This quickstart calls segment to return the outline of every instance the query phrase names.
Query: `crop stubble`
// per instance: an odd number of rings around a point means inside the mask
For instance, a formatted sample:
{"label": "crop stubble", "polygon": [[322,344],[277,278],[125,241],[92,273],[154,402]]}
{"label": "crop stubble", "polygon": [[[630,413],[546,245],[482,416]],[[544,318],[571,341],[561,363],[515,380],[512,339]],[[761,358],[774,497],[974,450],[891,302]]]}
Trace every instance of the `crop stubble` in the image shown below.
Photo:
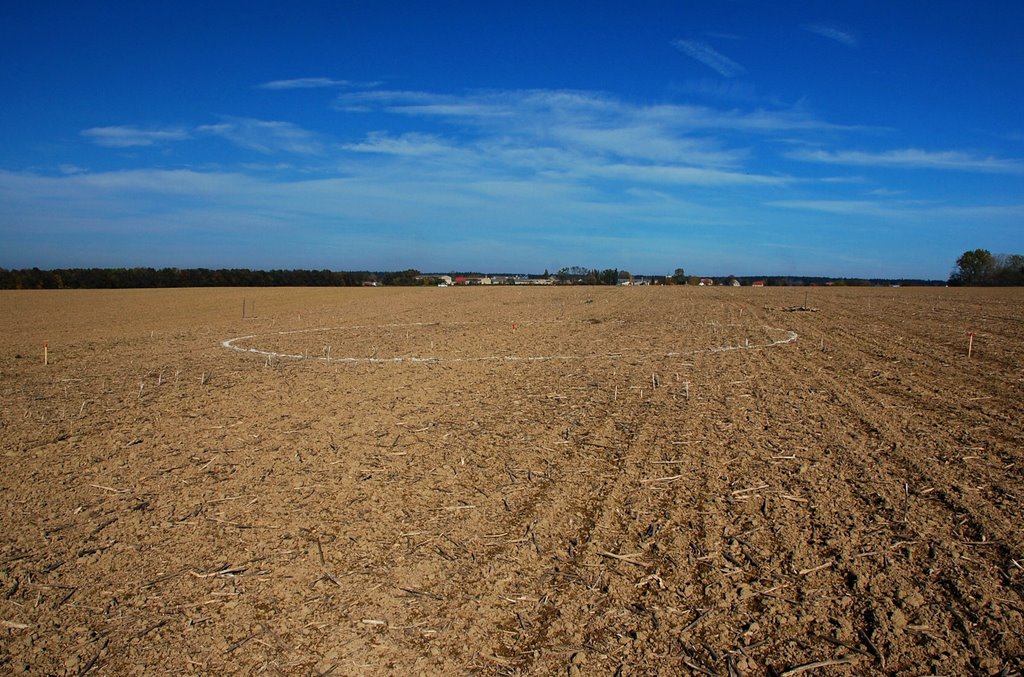
{"label": "crop stubble", "polygon": [[[495,288],[491,289],[313,289],[8,292],[0,293],[0,449],[4,456],[0,558],[0,665],[6,671],[67,674],[149,672],[329,674],[658,674],[863,674],[868,673],[1019,674],[1024,650],[1024,539],[1022,535],[1022,293],[1018,290],[896,289]],[[256,317],[241,318],[242,298],[256,300]],[[236,346],[264,353],[228,351],[221,341],[241,337]],[[967,358],[967,331],[977,331],[973,357]],[[50,366],[42,366],[42,342],[50,344]]]}

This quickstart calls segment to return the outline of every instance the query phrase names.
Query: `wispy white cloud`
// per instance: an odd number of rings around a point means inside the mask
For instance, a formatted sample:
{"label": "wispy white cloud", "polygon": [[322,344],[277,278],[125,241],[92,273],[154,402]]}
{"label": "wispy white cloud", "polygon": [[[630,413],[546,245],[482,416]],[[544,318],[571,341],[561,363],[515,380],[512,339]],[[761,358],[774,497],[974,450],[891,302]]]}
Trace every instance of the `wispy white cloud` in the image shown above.
{"label": "wispy white cloud", "polygon": [[188,139],[190,135],[187,130],[180,128],[152,129],[142,129],[132,126],[109,126],[86,129],[81,132],[82,136],[101,146],[119,148],[151,146],[164,143]]}
{"label": "wispy white cloud", "polygon": [[945,222],[959,226],[966,220],[980,220],[992,224],[1018,224],[1024,216],[1024,204],[995,205],[973,204],[946,204],[931,200],[851,200],[819,199],[815,200],[779,200],[767,202],[765,206],[846,216],[879,217],[895,223],[902,222]]}
{"label": "wispy white cloud", "polygon": [[675,48],[697,61],[717,72],[722,76],[730,78],[738,76],[746,72],[745,68],[728,57],[701,41],[678,39],[672,43]]}
{"label": "wispy white cloud", "polygon": [[255,86],[260,89],[277,90],[309,89],[322,88],[338,88],[347,87],[353,85],[352,81],[335,79],[323,77],[306,77],[302,78],[268,81]]}
{"label": "wispy white cloud", "polygon": [[342,93],[337,98],[335,104],[339,110],[348,111],[353,109],[391,112],[407,115],[467,120],[479,125],[490,124],[517,124],[514,118],[525,114],[532,117],[538,114],[557,116],[585,114],[593,116],[602,111],[618,110],[622,107],[618,101],[593,92],[569,90],[497,90],[470,92],[463,94],[445,94],[421,91],[383,90]]}
{"label": "wispy white cloud", "polygon": [[411,133],[396,136],[383,132],[371,132],[362,142],[345,144],[341,147],[346,150],[361,153],[373,153],[398,156],[417,156],[447,154],[457,151],[455,147],[445,142],[435,135]]}
{"label": "wispy white cloud", "polygon": [[748,105],[763,105],[770,104],[781,107],[782,103],[778,98],[765,94],[752,81],[745,79],[725,79],[710,77],[705,77],[698,79],[689,79],[681,83],[675,83],[669,87],[669,91],[676,92],[686,99],[709,100]]}
{"label": "wispy white cloud", "polygon": [[725,171],[708,168],[679,166],[622,164],[608,164],[594,168],[595,173],[606,177],[640,183],[673,184],[704,186],[780,186],[789,182],[788,178],[741,172]]}
{"label": "wispy white cloud", "polygon": [[842,200],[820,199],[818,200],[779,200],[768,202],[767,206],[786,209],[809,211],[848,216],[867,216],[892,218],[904,212],[882,202],[869,200]]}
{"label": "wispy white cloud", "polygon": [[261,120],[250,118],[224,117],[220,123],[200,126],[196,131],[200,133],[210,134],[222,137],[242,147],[265,154],[283,152],[306,155],[318,154],[323,151],[323,145],[317,135],[290,122]]}
{"label": "wispy white cloud", "polygon": [[858,38],[850,32],[844,31],[827,24],[810,24],[802,27],[807,31],[851,47],[856,47],[859,43]]}
{"label": "wispy white cloud", "polygon": [[643,182],[701,185],[776,185],[787,179],[743,170],[750,150],[709,132],[724,131],[730,136],[818,128],[822,123],[799,113],[757,111],[747,114],[736,111],[722,113],[702,107],[662,105],[644,106],[627,103],[600,93],[566,90],[485,91],[460,95],[399,91],[349,92],[338,97],[337,106],[341,111],[368,110],[426,119],[433,123],[451,123],[452,135],[445,139],[435,134],[411,133],[396,135],[376,131],[360,141],[343,145],[342,149],[363,154],[429,158],[434,172],[439,161],[458,171],[475,164],[488,173],[554,175],[599,178],[616,174],[620,179]]}
{"label": "wispy white cloud", "polygon": [[1024,173],[1024,161],[977,155],[960,151],[931,151],[909,148],[878,152],[857,151],[857,150],[832,152],[821,150],[804,149],[793,151],[786,155],[792,159],[809,162],[882,168],[951,170],[958,171],[1019,174]]}
{"label": "wispy white cloud", "polygon": [[[690,135],[697,132],[719,131],[752,134],[771,134],[782,131],[801,132],[832,131],[867,131],[867,128],[836,124],[821,120],[799,108],[754,109],[746,111],[735,109],[724,110],[689,104],[634,104],[598,92],[571,90],[511,90],[442,94],[418,91],[373,90],[362,92],[347,92],[336,97],[335,108],[343,112],[383,112],[442,120],[463,126],[469,124],[488,133],[526,135],[536,138],[553,138],[559,131],[568,136],[590,136],[595,142],[609,143],[614,135],[636,146],[649,147],[654,143],[673,148],[682,143],[692,145],[698,140]],[[706,147],[715,143],[705,138],[701,141]]]}
{"label": "wispy white cloud", "polygon": [[549,130],[549,134],[565,146],[614,157],[642,159],[646,161],[680,163],[712,167],[739,166],[747,153],[740,149],[726,149],[711,139],[673,134],[670,128],[640,119],[635,119],[618,125],[576,125],[563,123]]}
{"label": "wispy white cloud", "polygon": [[1019,236],[1019,225],[1024,219],[1024,204],[1009,204],[1007,205],[952,205],[941,208],[944,214],[957,220],[961,223],[967,220],[982,220],[1006,224],[1014,228],[1014,233]]}

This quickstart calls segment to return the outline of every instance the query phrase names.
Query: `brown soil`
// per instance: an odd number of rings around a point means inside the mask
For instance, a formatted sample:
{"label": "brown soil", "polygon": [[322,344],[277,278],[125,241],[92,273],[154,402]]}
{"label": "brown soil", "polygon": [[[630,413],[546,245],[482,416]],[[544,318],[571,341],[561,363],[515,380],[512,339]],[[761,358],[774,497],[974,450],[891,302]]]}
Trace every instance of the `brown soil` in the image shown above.
{"label": "brown soil", "polygon": [[[5,464],[0,487],[0,671],[40,674],[658,674],[1020,674],[1024,652],[1024,405],[1024,291],[939,289],[454,288],[450,289],[77,291],[0,293],[0,450]],[[968,331],[977,333],[968,359]]]}

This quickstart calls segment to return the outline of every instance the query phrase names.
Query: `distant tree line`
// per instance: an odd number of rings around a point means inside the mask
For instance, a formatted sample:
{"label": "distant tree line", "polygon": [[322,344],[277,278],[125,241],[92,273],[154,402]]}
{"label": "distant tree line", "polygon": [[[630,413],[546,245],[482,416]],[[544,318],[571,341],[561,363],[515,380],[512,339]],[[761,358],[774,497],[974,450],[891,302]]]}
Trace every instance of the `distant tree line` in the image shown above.
{"label": "distant tree line", "polygon": [[[442,281],[440,275],[423,275],[416,269],[380,272],[366,271],[289,270],[142,268],[77,268],[42,270],[38,268],[9,270],[0,268],[0,289],[51,289],[98,288],[103,289],[205,287],[364,286],[369,285],[394,286],[433,286]],[[968,251],[958,262],[958,268],[949,284],[1024,284],[1024,257],[993,256],[982,249],[983,255]],[[909,285],[943,285],[944,281],[911,279],[845,279],[798,276],[731,276],[714,277],[716,285],[737,280],[746,287],[758,280],[768,286],[841,285],[854,286]],[[615,285],[624,280],[634,280],[630,272],[615,268],[602,269],[573,266],[556,271],[555,276],[559,284],[594,285]],[[671,276],[643,276],[653,284],[699,284],[700,278],[687,275],[682,268],[677,268]],[[453,273],[450,277],[481,275],[477,273]]]}
{"label": "distant tree line", "polygon": [[1024,256],[1018,255],[998,254],[994,255],[986,248],[966,252],[957,259],[955,267],[949,279],[949,284],[956,286],[1024,286]]}
{"label": "distant tree line", "polygon": [[[914,278],[843,278],[812,276],[774,276],[760,277],[739,276],[735,277],[743,286],[751,285],[754,281],[763,281],[765,285],[771,287],[780,286],[784,287],[797,286],[821,286],[825,285],[834,286],[867,287],[888,286],[896,285],[903,286],[943,286],[947,283],[942,280],[934,280]],[[722,279],[734,279],[731,277]]]}
{"label": "distant tree line", "polygon": [[407,286],[431,284],[433,280],[421,278],[419,271],[411,269],[402,271],[384,272],[357,271],[339,272],[327,270],[271,270],[267,271],[246,269],[110,268],[81,268],[42,270],[38,268],[10,270],[0,268],[0,289],[48,289],[81,288],[119,289],[128,288],[223,287],[316,286],[362,286],[368,284],[395,286]]}
{"label": "distant tree line", "polygon": [[621,271],[617,269],[606,269],[602,270],[590,269],[580,266],[571,266],[561,269],[556,273],[556,277],[560,283],[567,284],[600,285],[617,285],[620,279],[631,279],[631,275],[626,271]]}
{"label": "distant tree line", "polygon": [[[702,279],[712,278],[717,285],[729,285],[736,280],[743,286],[749,286],[756,282],[760,282],[767,286],[817,286],[821,285],[844,286],[889,286],[895,284],[903,286],[943,286],[945,281],[937,280],[898,278],[841,278],[814,276],[707,276],[703,277],[688,275],[683,268],[676,268],[670,276],[643,276],[655,284],[680,285],[698,285]],[[579,266],[572,266],[560,270],[555,274],[559,282],[565,284],[613,285],[622,280],[634,278],[631,273],[617,269],[598,270]]]}

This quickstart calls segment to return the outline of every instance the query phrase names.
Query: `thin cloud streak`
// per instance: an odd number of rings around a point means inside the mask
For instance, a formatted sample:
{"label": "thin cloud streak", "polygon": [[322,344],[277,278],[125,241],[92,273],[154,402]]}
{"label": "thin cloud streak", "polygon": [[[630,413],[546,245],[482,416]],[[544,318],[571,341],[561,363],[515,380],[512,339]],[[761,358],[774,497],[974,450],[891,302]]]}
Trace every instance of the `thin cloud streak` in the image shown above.
{"label": "thin cloud streak", "polygon": [[863,216],[876,217],[899,222],[931,222],[942,220],[954,224],[960,224],[966,219],[981,219],[991,223],[1018,223],[1024,216],[1024,204],[996,205],[948,205],[927,201],[898,200],[890,202],[870,200],[824,200],[780,200],[765,202],[766,206],[784,209],[815,212],[847,216]]}
{"label": "thin cloud streak", "polygon": [[80,132],[82,136],[101,146],[114,148],[147,147],[169,142],[185,140],[189,138],[189,132],[180,128],[146,130],[131,126],[107,126],[87,129]]}
{"label": "thin cloud streak", "polygon": [[239,146],[265,154],[272,154],[283,152],[304,155],[314,155],[323,152],[323,144],[318,140],[317,135],[290,122],[278,121],[268,121],[249,118],[225,117],[221,123],[197,127],[197,132],[219,136]]}
{"label": "thin cloud streak", "polygon": [[678,39],[672,43],[674,47],[688,56],[717,72],[723,77],[732,78],[744,74],[746,69],[731,59],[701,41]]}
{"label": "thin cloud streak", "polygon": [[959,151],[930,151],[912,148],[879,152],[806,150],[793,151],[787,154],[789,158],[806,162],[882,168],[946,170],[957,171],[1016,174],[1024,174],[1024,162],[1017,160],[992,157],[982,157]]}
{"label": "thin cloud streak", "polygon": [[371,153],[398,156],[432,156],[448,154],[453,152],[456,148],[434,135],[411,133],[395,136],[382,132],[371,132],[363,142],[342,145],[344,150],[360,153]]}
{"label": "thin cloud streak", "polygon": [[546,129],[621,130],[645,127],[677,140],[685,133],[700,130],[715,130],[765,134],[781,131],[805,132],[822,131],[879,131],[875,128],[824,122],[798,109],[723,110],[692,104],[656,104],[640,105],[622,101],[599,92],[572,90],[515,90],[471,92],[460,95],[413,91],[376,90],[341,94],[334,100],[337,111],[351,113],[386,112],[401,115],[448,120],[462,125],[469,123],[482,129],[513,130],[539,136]]}
{"label": "thin cloud streak", "polygon": [[867,216],[889,218],[907,215],[905,211],[884,204],[876,201],[864,200],[777,200],[765,203],[770,207],[795,210],[818,212],[837,215],[854,216]]}
{"label": "thin cloud streak", "polygon": [[624,125],[604,126],[562,125],[549,131],[553,136],[571,147],[588,149],[592,152],[606,154],[612,157],[630,157],[659,162],[672,162],[715,167],[738,167],[746,156],[746,151],[721,148],[721,144],[709,139],[689,138],[673,134],[662,126],[634,121]]}
{"label": "thin cloud streak", "polygon": [[859,41],[856,36],[826,24],[812,24],[803,26],[804,30],[843,44],[850,47],[858,47]]}
{"label": "thin cloud streak", "polygon": [[347,80],[339,80],[323,77],[307,77],[293,79],[277,80],[261,83],[255,86],[257,89],[276,90],[312,89],[323,88],[340,88],[352,86],[354,83]]}
{"label": "thin cloud streak", "polygon": [[131,126],[110,126],[90,128],[80,132],[81,136],[102,147],[115,148],[136,148],[149,147],[192,139],[202,135],[219,136],[239,146],[265,154],[284,152],[308,155],[322,153],[323,147],[316,134],[289,122],[260,120],[251,118],[223,117],[220,123],[197,126],[192,130],[181,128],[155,129],[146,130]]}
{"label": "thin cloud streak", "polygon": [[690,185],[698,186],[781,186],[789,182],[788,178],[737,172],[732,172],[703,168],[676,166],[613,164],[594,168],[595,173],[606,177],[642,183]]}

